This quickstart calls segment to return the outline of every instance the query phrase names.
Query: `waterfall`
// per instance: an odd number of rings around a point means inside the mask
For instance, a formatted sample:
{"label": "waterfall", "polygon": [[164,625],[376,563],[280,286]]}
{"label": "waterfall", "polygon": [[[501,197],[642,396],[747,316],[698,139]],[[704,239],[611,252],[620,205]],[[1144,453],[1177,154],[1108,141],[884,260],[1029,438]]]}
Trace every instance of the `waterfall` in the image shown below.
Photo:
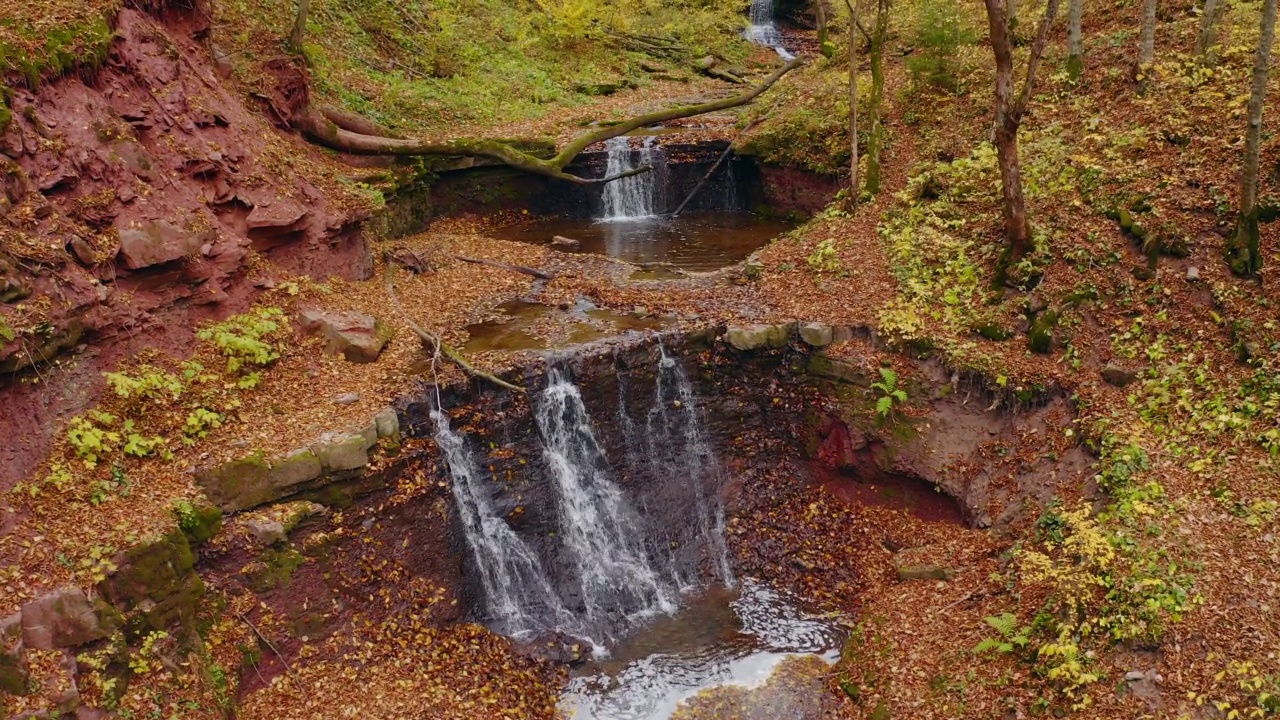
{"label": "waterfall", "polygon": [[772,48],[784,59],[790,60],[795,57],[782,46],[782,37],[774,22],[774,5],[773,0],[753,0],[750,12],[750,24],[744,33],[745,38],[757,44],[764,45]]}
{"label": "waterfall", "polygon": [[447,415],[438,410],[430,413],[435,429],[434,437],[448,467],[453,492],[469,548],[472,552],[485,598],[487,614],[500,623],[502,632],[518,637],[542,630],[572,631],[577,624],[552,588],[537,556],[496,511],[476,462],[466,447],[464,438],[451,429]]}
{"label": "waterfall", "polygon": [[[657,465],[657,477],[686,478],[685,487],[691,488],[696,516],[696,537],[684,539],[706,555],[714,573],[722,583],[731,587],[734,581],[725,540],[725,510],[714,490],[719,486],[719,464],[702,430],[695,396],[686,374],[675,359],[667,356],[663,345],[658,343],[659,359],[653,404],[648,414],[646,440],[651,461]],[[698,584],[681,578],[677,575],[679,582],[686,587]],[[673,572],[679,573],[679,566],[674,566]]]}
{"label": "waterfall", "polygon": [[615,175],[647,165],[654,167],[652,171],[610,182],[603,187],[603,213],[599,220],[605,222],[623,222],[650,218],[655,216],[655,187],[662,156],[660,148],[655,148],[655,137],[651,136],[645,138],[639,152],[638,162],[633,164],[631,147],[627,136],[620,136],[606,141],[607,159],[606,176]]}
{"label": "waterfall", "polygon": [[541,397],[535,416],[544,442],[544,452],[558,495],[561,537],[576,562],[587,621],[595,627],[606,620],[672,612],[676,607],[672,591],[661,579],[645,549],[642,528],[636,513],[617,485],[608,476],[604,454],[595,437],[580,391],[558,368],[548,372],[548,384]]}

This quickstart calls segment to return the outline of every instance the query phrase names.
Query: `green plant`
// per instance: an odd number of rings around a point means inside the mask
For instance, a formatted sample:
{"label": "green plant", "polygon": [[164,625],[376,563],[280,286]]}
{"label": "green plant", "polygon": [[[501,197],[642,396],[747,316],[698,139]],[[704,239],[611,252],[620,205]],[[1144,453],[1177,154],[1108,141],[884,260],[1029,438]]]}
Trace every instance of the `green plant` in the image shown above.
{"label": "green plant", "polygon": [[871,386],[878,394],[876,405],[876,412],[882,419],[890,416],[896,407],[906,403],[908,399],[907,393],[898,387],[898,377],[896,372],[889,368],[880,368],[879,372],[881,377],[880,381],[873,382]]}
{"label": "green plant", "polygon": [[953,0],[931,0],[918,5],[912,42],[917,50],[906,60],[915,88],[925,84],[951,91],[959,90],[959,82],[954,70],[960,66],[959,47],[975,42],[975,34],[964,23],[964,10]]}
{"label": "green plant", "polygon": [[[201,341],[212,342],[227,359],[226,371],[233,374],[238,373],[246,366],[267,366],[280,357],[280,346],[272,342],[281,331],[281,322],[285,314],[281,309],[274,307],[260,307],[248,312],[233,316],[224,321],[200,330],[196,335]],[[259,380],[255,377],[249,387],[255,386]]]}
{"label": "green plant", "polygon": [[985,622],[998,632],[998,637],[983,639],[972,651],[977,654],[996,652],[1002,654],[1009,654],[1026,648],[1030,642],[1031,626],[1018,626],[1017,616],[1009,612],[1004,612],[997,616],[989,616],[984,618]]}
{"label": "green plant", "polygon": [[106,429],[118,419],[112,414],[92,410],[88,417],[76,416],[71,419],[67,434],[67,438],[77,456],[82,459],[87,468],[95,468],[99,460],[106,454],[114,451],[121,440],[120,433]]}
{"label": "green plant", "polygon": [[134,374],[109,372],[104,374],[105,379],[117,396],[127,399],[139,399],[160,402],[168,398],[178,399],[186,388],[183,380],[169,373],[149,365],[140,365]]}
{"label": "green plant", "polygon": [[836,273],[842,269],[842,263],[831,239],[825,239],[820,241],[813,253],[808,256],[807,263],[815,273]]}
{"label": "green plant", "polygon": [[223,424],[224,416],[202,407],[198,407],[189,414],[183,426],[183,442],[188,445],[194,445],[197,440],[207,437],[210,431],[219,427]]}

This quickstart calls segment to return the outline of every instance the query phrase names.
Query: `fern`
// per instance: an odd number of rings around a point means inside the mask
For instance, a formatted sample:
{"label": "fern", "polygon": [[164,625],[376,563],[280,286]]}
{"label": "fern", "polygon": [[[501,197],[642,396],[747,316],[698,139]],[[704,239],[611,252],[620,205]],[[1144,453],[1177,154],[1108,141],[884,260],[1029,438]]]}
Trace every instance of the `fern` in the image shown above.
{"label": "fern", "polygon": [[988,653],[994,651],[1004,655],[1026,647],[1030,641],[1031,626],[1019,627],[1016,615],[1006,611],[997,616],[989,616],[984,618],[985,622],[998,633],[1000,637],[983,639],[972,651],[977,654]]}
{"label": "fern", "polygon": [[882,418],[888,418],[897,405],[905,404],[908,400],[907,393],[898,387],[898,377],[896,372],[889,368],[879,368],[881,380],[872,383],[871,387],[881,394],[876,403],[876,412]]}

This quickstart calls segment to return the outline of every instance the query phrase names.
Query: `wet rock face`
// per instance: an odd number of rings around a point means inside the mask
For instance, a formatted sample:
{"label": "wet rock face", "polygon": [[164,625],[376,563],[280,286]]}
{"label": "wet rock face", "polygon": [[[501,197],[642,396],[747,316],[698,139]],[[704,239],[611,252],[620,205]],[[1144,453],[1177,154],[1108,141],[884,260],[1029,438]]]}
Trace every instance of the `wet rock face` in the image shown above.
{"label": "wet rock face", "polygon": [[[769,393],[772,374],[785,371],[781,351],[744,354],[708,349],[705,337],[667,340],[665,355],[679,365],[689,383],[690,398],[672,392],[672,367],[661,370],[662,351],[650,340],[564,359],[557,366],[570,373],[587,408],[606,474],[617,484],[636,511],[647,551],[695,574],[710,578],[714,573],[713,561],[698,536],[699,512],[692,494],[693,485],[704,478],[711,492],[726,496],[731,476],[721,472],[717,456],[732,452],[731,443],[747,427],[784,427],[773,414],[784,412],[772,404]],[[453,426],[465,434],[478,463],[493,480],[492,503],[536,554],[557,592],[570,610],[582,602],[575,581],[575,559],[560,540],[560,518],[555,483],[534,416],[546,384],[545,372],[536,371],[523,378],[529,398],[515,400],[508,394],[442,397],[445,408],[467,407],[468,412],[454,416]],[[434,405],[434,397],[406,404],[404,412],[410,437],[430,436],[433,429],[427,414]],[[454,548],[468,565],[468,583],[475,583],[470,554],[458,519],[452,519]],[[689,409],[696,409],[706,456],[687,443]],[[466,592],[476,609],[484,606],[478,586]],[[736,386],[749,386],[750,392],[730,392]],[[449,482],[445,468],[439,467],[444,482]]]}

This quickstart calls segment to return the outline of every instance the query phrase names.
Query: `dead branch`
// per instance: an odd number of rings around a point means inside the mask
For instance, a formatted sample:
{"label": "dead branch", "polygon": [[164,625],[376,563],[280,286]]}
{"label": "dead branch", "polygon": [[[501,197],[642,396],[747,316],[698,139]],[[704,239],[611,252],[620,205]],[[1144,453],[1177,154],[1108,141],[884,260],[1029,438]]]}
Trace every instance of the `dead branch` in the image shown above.
{"label": "dead branch", "polygon": [[[728,157],[732,151],[736,141],[729,144],[704,176],[700,180],[690,193],[678,207],[673,214],[673,217],[678,217],[683,211],[688,204],[704,186]],[[755,119],[747,127],[742,130],[738,137],[738,140],[757,125],[761,119]]]}
{"label": "dead branch", "polygon": [[555,274],[529,267],[505,263],[498,261],[476,258],[459,255],[454,255],[455,258],[464,262],[495,267],[529,275],[544,280],[553,280],[556,276]]}
{"label": "dead branch", "polygon": [[279,658],[292,681],[300,687],[302,687],[297,677],[294,673],[289,663],[272,642],[243,614],[237,613],[237,617],[248,626],[261,641]]}
{"label": "dead branch", "polygon": [[[802,64],[802,60],[795,59],[778,69],[762,83],[736,96],[699,104],[679,106],[634,117],[619,123],[590,130],[572,140],[552,158],[544,159],[517,149],[507,142],[490,139],[461,139],[438,142],[417,138],[396,138],[352,130],[351,127],[372,128],[351,121],[346,112],[338,116],[308,103],[290,115],[289,122],[311,141],[335,150],[357,154],[403,156],[420,156],[425,155],[478,157],[490,159],[524,171],[584,185],[608,182],[647,171],[647,166],[606,178],[583,178],[566,172],[565,168],[589,146],[626,134],[640,128],[670,121],[739,107],[750,103],[770,88],[784,75]],[[335,121],[334,116],[342,118],[341,123]]]}
{"label": "dead branch", "polygon": [[384,274],[386,291],[392,303],[404,320],[428,349],[437,354],[442,354],[468,374],[474,377],[486,380],[500,387],[519,393],[526,393],[525,389],[474,367],[461,353],[441,340],[437,335],[427,330],[416,322],[405,310],[394,291],[393,276],[389,264]]}

